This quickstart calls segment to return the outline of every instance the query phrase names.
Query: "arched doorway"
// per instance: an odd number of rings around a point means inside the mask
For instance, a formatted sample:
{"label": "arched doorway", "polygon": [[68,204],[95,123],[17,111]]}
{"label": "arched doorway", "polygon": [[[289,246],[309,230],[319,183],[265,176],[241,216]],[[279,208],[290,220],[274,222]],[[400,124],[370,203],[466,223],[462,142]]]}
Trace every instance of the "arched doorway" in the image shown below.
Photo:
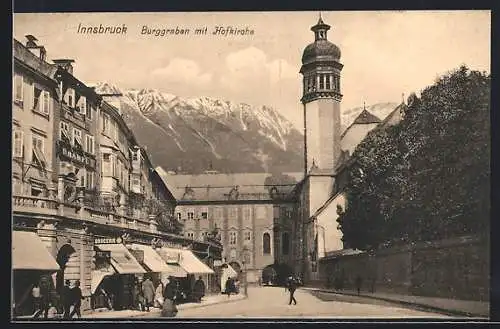
{"label": "arched doorway", "polygon": [[272,285],[276,283],[277,275],[277,273],[273,265],[272,264],[265,267],[262,272],[262,283],[265,285]]}
{"label": "arched doorway", "polygon": [[56,289],[59,293],[64,285],[64,281],[67,273],[68,266],[74,259],[76,255],[76,250],[69,244],[65,244],[59,249],[56,260],[61,269],[57,272],[56,279]]}
{"label": "arched doorway", "polygon": [[235,270],[238,275],[237,279],[241,280],[241,267],[239,263],[234,261],[233,261],[228,264]]}

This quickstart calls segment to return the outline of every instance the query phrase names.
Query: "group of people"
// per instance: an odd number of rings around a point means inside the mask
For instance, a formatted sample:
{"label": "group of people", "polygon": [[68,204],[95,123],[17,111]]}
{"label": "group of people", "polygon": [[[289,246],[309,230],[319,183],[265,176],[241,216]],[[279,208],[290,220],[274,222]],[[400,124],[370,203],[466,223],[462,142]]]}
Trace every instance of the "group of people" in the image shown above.
{"label": "group of people", "polygon": [[[163,317],[174,317],[177,313],[177,309],[176,305],[184,298],[182,296],[183,292],[180,286],[180,282],[175,277],[169,276],[164,285],[161,281],[155,286],[151,279],[148,277],[143,281],[136,280],[134,286],[134,308],[144,311],[149,312],[151,307],[155,307],[163,309],[161,313]],[[190,295],[193,300],[200,303],[205,294],[205,284],[201,276],[194,282]]]}
{"label": "group of people", "polygon": [[228,299],[232,293],[236,294],[239,293],[239,280],[231,277],[228,277],[225,283],[224,292],[224,293],[228,295]]}
{"label": "group of people", "polygon": [[[81,303],[84,298],[80,286],[80,281],[76,280],[74,285],[72,288],[70,280],[66,280],[60,294],[63,311],[63,319],[72,319],[76,313],[78,318],[81,318]],[[33,318],[39,318],[43,313],[43,318],[47,319],[50,313],[57,313],[57,310],[51,301],[50,292],[47,284],[43,280],[41,284],[35,283],[32,289],[32,294],[34,309]],[[56,314],[50,314],[53,316]]]}

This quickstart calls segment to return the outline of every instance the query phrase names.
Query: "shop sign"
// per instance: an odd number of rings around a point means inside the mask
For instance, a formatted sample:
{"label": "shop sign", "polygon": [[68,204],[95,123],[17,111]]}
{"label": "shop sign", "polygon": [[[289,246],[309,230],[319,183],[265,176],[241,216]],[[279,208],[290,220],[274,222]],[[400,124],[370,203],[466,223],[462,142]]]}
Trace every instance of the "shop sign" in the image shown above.
{"label": "shop sign", "polygon": [[89,156],[84,154],[85,155],[79,154],[80,153],[74,151],[69,147],[61,143],[58,144],[59,149],[61,158],[65,158],[72,161],[94,168],[96,167],[96,160]]}
{"label": "shop sign", "polygon": [[122,244],[123,242],[123,241],[122,237],[109,238],[107,237],[105,238],[95,238],[94,240],[94,244]]}
{"label": "shop sign", "polygon": [[181,259],[181,255],[180,253],[176,253],[168,252],[166,255],[166,261],[167,263],[176,264],[180,263]]}

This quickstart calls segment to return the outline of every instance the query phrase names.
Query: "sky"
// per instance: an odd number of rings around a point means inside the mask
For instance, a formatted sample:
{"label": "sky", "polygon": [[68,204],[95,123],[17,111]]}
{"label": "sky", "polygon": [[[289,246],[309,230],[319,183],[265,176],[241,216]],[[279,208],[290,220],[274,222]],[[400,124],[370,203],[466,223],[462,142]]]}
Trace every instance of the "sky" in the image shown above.
{"label": "sky", "polygon": [[[209,96],[232,101],[274,107],[299,129],[303,123],[300,99],[302,91],[300,69],[303,49],[315,39],[310,27],[317,23],[319,13],[315,11],[299,12],[100,13],[42,13],[14,14],[13,25],[14,38],[24,43],[26,34],[33,34],[38,40],[38,44],[46,47],[48,59],[69,58],[74,59],[74,75],[85,83],[110,82],[122,88],[152,88],[183,97]],[[331,26],[327,38],[341,48],[342,55],[340,60],[343,65],[341,84],[343,98],[341,108],[346,109],[383,102],[400,102],[412,92],[417,93],[434,82],[437,77],[464,64],[471,69],[490,72],[491,16],[490,11],[338,11],[321,13],[324,21]],[[100,26],[127,26],[127,34],[78,34],[78,26]],[[140,34],[145,26],[151,29],[191,29],[190,34],[157,36]],[[217,26],[254,30],[253,35],[212,35]],[[207,35],[195,35],[193,29],[207,27]]]}

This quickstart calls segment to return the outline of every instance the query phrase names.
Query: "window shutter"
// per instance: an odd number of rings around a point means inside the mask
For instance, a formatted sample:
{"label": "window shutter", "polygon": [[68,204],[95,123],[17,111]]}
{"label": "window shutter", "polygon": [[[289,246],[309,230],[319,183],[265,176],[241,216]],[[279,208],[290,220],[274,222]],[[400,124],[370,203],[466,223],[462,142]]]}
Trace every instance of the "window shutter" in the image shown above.
{"label": "window shutter", "polygon": [[15,82],[14,91],[14,100],[17,101],[23,101],[23,76],[19,75],[15,75],[14,84]]}
{"label": "window shutter", "polygon": [[33,98],[33,109],[43,112],[43,105],[40,105],[40,99],[42,94],[42,90],[38,88],[34,87],[33,90],[34,91]]}
{"label": "window shutter", "polygon": [[14,131],[13,141],[14,139],[13,155],[15,157],[23,157],[23,132],[21,131]]}
{"label": "window shutter", "polygon": [[50,93],[47,91],[43,91],[43,113],[48,114],[50,114]]}

